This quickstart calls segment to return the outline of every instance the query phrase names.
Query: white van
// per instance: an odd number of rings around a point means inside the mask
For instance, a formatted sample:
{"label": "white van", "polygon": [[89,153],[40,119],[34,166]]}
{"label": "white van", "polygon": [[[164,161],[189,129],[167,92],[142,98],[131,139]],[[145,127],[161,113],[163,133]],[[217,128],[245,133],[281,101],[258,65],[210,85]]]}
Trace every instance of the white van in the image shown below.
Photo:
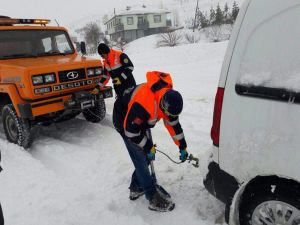
{"label": "white van", "polygon": [[300,225],[300,0],[245,0],[239,13],[228,47],[223,65],[216,96],[211,135],[214,145],[208,172],[204,181],[205,187],[215,196],[226,204],[225,217],[228,224],[255,225]]}

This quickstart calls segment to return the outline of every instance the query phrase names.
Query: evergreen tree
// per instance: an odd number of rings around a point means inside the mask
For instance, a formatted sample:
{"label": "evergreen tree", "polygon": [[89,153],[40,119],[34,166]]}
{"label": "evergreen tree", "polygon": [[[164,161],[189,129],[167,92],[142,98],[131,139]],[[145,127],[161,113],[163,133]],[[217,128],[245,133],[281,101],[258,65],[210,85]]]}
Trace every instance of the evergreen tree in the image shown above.
{"label": "evergreen tree", "polygon": [[211,7],[210,12],[209,26],[210,25],[214,25],[215,24],[216,16],[215,9],[214,11],[213,7]]}
{"label": "evergreen tree", "polygon": [[223,15],[223,19],[225,24],[233,23],[232,22],[230,16],[229,8],[227,2],[226,2],[224,6]]}
{"label": "evergreen tree", "polygon": [[231,16],[232,21],[235,21],[237,16],[239,12],[239,8],[235,0],[233,3],[233,4]]}
{"label": "evergreen tree", "polygon": [[220,7],[219,3],[218,3],[215,13],[215,20],[214,24],[216,25],[220,25],[223,24],[223,13]]}
{"label": "evergreen tree", "polygon": [[193,28],[198,29],[200,28],[200,23],[201,11],[197,11],[197,13],[194,21],[194,18],[193,21]]}
{"label": "evergreen tree", "polygon": [[199,16],[199,20],[201,28],[205,28],[205,27],[209,26],[209,20],[207,18],[207,13],[206,15],[202,12],[200,10]]}

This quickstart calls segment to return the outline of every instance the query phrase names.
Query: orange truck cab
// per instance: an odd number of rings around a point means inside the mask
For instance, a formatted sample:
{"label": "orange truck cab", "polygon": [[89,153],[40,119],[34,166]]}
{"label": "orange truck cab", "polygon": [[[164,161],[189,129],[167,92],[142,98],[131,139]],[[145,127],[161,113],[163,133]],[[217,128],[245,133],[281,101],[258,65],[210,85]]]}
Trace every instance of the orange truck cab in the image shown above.
{"label": "orange truck cab", "polygon": [[71,119],[75,117],[82,112],[87,121],[95,122],[99,122],[104,118],[106,113],[105,98],[112,97],[112,87],[107,87],[103,88],[98,95],[93,95],[89,92],[96,87],[100,80],[103,69],[102,64],[100,60],[85,57],[77,52],[65,28],[61,27],[45,26],[51,21],[42,19],[12,19],[8,17],[0,17],[0,109],[4,130],[8,141],[15,143],[26,148],[30,146],[33,139],[31,130],[33,126],[40,125],[46,125]]}

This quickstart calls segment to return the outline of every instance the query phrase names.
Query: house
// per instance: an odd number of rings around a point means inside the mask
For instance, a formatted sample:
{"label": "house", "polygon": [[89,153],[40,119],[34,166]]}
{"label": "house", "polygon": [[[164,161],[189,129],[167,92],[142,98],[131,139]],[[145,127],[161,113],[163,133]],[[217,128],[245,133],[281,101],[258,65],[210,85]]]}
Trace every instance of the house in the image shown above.
{"label": "house", "polygon": [[169,11],[162,9],[149,9],[144,6],[137,9],[130,8],[132,7],[127,7],[126,10],[114,14],[105,24],[107,27],[107,33],[112,41],[117,41],[121,37],[124,41],[129,42],[142,37],[154,34],[165,32],[172,25],[171,21],[167,15],[171,13]]}

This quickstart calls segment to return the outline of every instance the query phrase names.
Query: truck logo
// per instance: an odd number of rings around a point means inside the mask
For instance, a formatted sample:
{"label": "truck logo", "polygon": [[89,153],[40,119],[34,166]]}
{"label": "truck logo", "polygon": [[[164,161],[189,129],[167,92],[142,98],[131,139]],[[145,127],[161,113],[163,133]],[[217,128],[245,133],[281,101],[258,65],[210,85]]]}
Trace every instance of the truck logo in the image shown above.
{"label": "truck logo", "polygon": [[66,75],[68,79],[72,80],[78,78],[79,76],[78,72],[74,71],[70,71],[72,72],[67,73],[67,75]]}
{"label": "truck logo", "polygon": [[96,84],[100,82],[100,79],[96,79],[92,80],[85,80],[72,82],[58,85],[54,85],[53,87],[53,91],[59,91],[67,89],[80,87],[88,85]]}

